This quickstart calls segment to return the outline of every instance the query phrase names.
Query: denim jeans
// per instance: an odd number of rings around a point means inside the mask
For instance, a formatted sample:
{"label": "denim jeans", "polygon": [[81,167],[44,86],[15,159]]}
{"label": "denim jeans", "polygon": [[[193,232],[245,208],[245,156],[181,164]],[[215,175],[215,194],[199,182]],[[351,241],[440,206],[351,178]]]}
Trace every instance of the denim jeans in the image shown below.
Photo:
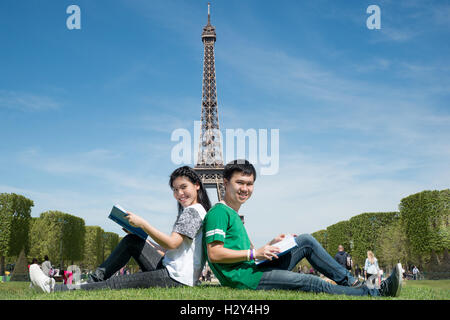
{"label": "denim jeans", "polygon": [[[364,285],[359,288],[352,288],[351,286],[356,280],[346,269],[331,257],[315,238],[308,234],[302,234],[295,239],[298,246],[294,248],[288,253],[259,267],[263,271],[263,275],[256,289],[261,290],[280,289],[297,290],[320,293],[355,295],[359,296],[366,295],[371,295],[375,296],[379,295],[378,290],[374,289],[370,289]],[[334,281],[337,285],[329,283],[317,276],[309,274],[296,273],[291,271],[303,258],[306,258],[313,268],[321,273],[328,278]]]}
{"label": "denim jeans", "polygon": [[150,245],[144,240],[136,235],[132,234],[129,234],[124,237],[107,258],[99,267],[100,268],[104,269],[104,280],[109,278],[129,262],[132,256],[143,272],[147,271],[151,271],[162,268],[162,260],[163,256],[157,252],[155,248]]}
{"label": "denim jeans", "polygon": [[[162,264],[162,257],[154,248],[141,238],[133,234],[128,234],[120,242],[105,261],[99,267],[104,273],[103,281],[96,282],[78,285],[56,285],[54,291],[62,291],[79,289],[86,290],[111,289],[144,288],[155,287],[166,287],[183,286],[183,284],[172,279],[169,274],[167,269]],[[142,271],[134,274],[112,276],[121,268],[127,264],[132,256],[140,267]]]}

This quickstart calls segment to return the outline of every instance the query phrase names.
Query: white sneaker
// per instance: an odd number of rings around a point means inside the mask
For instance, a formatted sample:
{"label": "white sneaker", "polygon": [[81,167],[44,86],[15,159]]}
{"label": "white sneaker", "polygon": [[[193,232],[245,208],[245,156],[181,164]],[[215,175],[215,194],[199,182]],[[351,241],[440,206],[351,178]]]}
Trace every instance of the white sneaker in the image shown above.
{"label": "white sneaker", "polygon": [[32,264],[29,271],[30,275],[30,279],[32,283],[35,288],[38,288],[44,292],[48,293],[52,292],[55,285],[55,279],[46,276],[39,266],[40,265],[34,264]]}

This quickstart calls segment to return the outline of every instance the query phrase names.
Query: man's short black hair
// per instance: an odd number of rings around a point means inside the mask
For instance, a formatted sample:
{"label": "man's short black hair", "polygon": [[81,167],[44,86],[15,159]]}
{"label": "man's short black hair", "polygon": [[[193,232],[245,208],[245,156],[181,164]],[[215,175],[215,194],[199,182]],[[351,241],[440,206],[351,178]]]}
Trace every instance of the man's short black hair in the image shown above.
{"label": "man's short black hair", "polygon": [[234,172],[240,172],[247,176],[253,175],[254,179],[255,182],[256,178],[256,171],[254,167],[248,160],[242,159],[238,159],[230,162],[225,166],[223,173],[223,178],[228,180],[229,182]]}

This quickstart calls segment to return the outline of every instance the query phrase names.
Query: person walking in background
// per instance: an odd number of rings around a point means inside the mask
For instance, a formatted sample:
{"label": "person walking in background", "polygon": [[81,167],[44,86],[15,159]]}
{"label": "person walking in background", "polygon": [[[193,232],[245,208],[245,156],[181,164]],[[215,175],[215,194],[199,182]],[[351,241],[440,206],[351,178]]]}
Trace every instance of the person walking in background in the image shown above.
{"label": "person walking in background", "polygon": [[44,256],[44,261],[41,266],[41,268],[45,275],[52,277],[54,274],[54,270],[50,261],[47,255]]}
{"label": "person walking in background", "polygon": [[338,246],[338,251],[335,256],[334,258],[338,263],[351,272],[353,263],[350,255],[345,251],[343,246],[341,245]]}
{"label": "person walking in background", "polygon": [[67,285],[68,284],[72,284],[73,277],[73,273],[72,272],[68,270],[64,270],[63,275],[63,283]]}
{"label": "person walking in background", "polygon": [[367,257],[365,263],[364,269],[365,273],[365,281],[370,280],[370,282],[374,285],[379,273],[379,269],[378,262],[372,251],[368,250],[370,251],[367,251]]}
{"label": "person walking in background", "polygon": [[418,280],[419,270],[417,267],[417,266],[414,265],[413,268],[412,273],[413,271],[413,278],[414,280]]}

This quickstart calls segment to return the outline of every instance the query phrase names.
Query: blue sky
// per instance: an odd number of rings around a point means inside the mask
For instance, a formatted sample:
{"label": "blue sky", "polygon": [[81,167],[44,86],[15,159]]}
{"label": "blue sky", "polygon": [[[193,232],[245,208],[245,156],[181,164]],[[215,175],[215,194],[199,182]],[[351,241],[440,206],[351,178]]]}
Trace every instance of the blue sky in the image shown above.
{"label": "blue sky", "polygon": [[[401,198],[419,191],[449,189],[450,173],[450,1],[231,1],[211,1],[211,20],[216,29],[216,71],[220,124],[222,129],[279,129],[279,169],[276,175],[258,176],[253,197],[242,208],[249,234],[255,244],[260,246],[281,232],[310,233],[364,212],[396,211]],[[34,200],[33,217],[47,210],[59,210],[84,218],[87,225],[100,225],[105,231],[122,232],[106,217],[115,202],[140,215],[162,230],[170,233],[176,214],[176,205],[168,185],[168,176],[178,166],[171,161],[171,151],[177,143],[170,140],[173,130],[183,128],[193,133],[195,121],[200,120],[203,46],[200,35],[207,18],[207,1],[146,1],[142,0],[112,1],[43,1],[5,0],[0,2],[0,192],[16,192]],[[81,30],[68,30],[66,8],[74,3],[81,8]],[[377,4],[381,11],[381,29],[369,30],[366,25],[368,5]]]}

